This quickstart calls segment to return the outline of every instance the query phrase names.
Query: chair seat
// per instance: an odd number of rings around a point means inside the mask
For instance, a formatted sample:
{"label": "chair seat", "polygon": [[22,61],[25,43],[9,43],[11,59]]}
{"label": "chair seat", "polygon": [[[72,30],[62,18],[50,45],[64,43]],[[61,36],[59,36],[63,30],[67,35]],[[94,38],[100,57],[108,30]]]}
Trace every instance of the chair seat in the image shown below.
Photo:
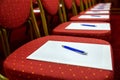
{"label": "chair seat", "polygon": [[92,80],[113,80],[113,71],[109,70],[100,69],[88,67],[77,66],[64,64],[54,63],[42,61],[30,60],[26,59],[27,55],[28,56],[45,43],[47,42],[45,41],[52,40],[59,41],[74,42],[91,43],[100,44],[111,45],[106,41],[97,39],[77,37],[59,36],[47,36],[45,37],[39,38],[28,43],[24,45],[18,49],[14,52],[8,57],[7,58],[4,63],[4,69],[6,74],[9,79],[10,80],[76,80]]}
{"label": "chair seat", "polygon": [[[92,30],[87,29],[89,30],[85,29],[66,29],[66,26],[67,28],[70,24],[74,23],[72,22],[67,22],[60,24],[60,25],[53,29],[53,33],[51,34],[64,35],[72,36],[85,37],[94,38],[103,39],[109,41],[110,41],[111,35],[111,30],[94,30],[90,29]],[[73,22],[75,23],[81,23],[83,22]],[[98,24],[101,23],[100,21]]]}

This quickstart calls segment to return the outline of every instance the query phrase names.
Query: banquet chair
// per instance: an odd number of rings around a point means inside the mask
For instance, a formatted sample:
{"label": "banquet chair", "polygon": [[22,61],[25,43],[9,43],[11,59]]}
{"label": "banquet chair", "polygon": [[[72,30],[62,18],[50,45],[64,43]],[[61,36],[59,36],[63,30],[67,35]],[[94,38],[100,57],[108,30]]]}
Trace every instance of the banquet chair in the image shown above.
{"label": "banquet chair", "polygon": [[[77,15],[78,16],[74,16],[69,20],[71,21],[67,22],[61,24],[57,26],[53,29],[52,34],[57,35],[65,35],[72,36],[85,37],[89,37],[103,39],[109,41],[110,41],[111,36],[111,32],[110,27],[111,27],[109,21],[111,20],[109,19],[104,19],[106,18],[98,19],[88,19],[90,18],[86,19],[81,19],[81,21],[78,17],[82,15],[84,15],[85,15],[85,13],[83,10],[83,14],[82,13]],[[93,24],[93,25],[97,23],[98,24],[103,24],[101,23],[105,24],[109,24],[108,30],[102,29],[104,30],[97,29],[99,30],[87,29],[86,30],[87,27],[90,28],[90,27],[87,26],[83,28],[81,30],[80,27],[84,27],[80,25],[83,24]],[[94,15],[93,13],[92,15]],[[71,28],[68,28],[69,27]]]}
{"label": "banquet chair", "polygon": [[[35,31],[37,32],[33,31],[33,30],[37,29],[37,26],[34,22],[35,22],[34,15],[33,17],[31,6],[32,8],[31,3],[31,1],[29,0],[18,0],[20,1],[16,0],[18,1],[12,0],[13,1],[5,0],[1,0],[0,3],[0,32],[1,30],[0,34],[2,43],[3,51],[5,54],[3,55],[7,56],[11,53],[12,49],[11,50],[13,43],[11,43],[15,41],[14,40],[18,42],[16,43],[20,42],[22,41],[20,41],[23,36],[23,39],[25,35],[25,37],[29,37],[30,34],[35,36],[40,37],[40,35],[38,31],[38,30]],[[17,37],[18,35],[18,38],[15,38]],[[10,5],[13,4],[15,5]],[[15,36],[13,35],[16,35],[16,37]],[[18,33],[19,31],[19,35]],[[28,26],[29,25],[31,26]],[[33,34],[34,33],[36,34]],[[23,35],[20,35],[21,34]]]}
{"label": "banquet chair", "polygon": [[[104,6],[102,6],[104,7],[100,9],[95,7],[94,8],[90,8],[85,11],[80,13],[77,15],[70,18],[71,21],[90,21],[97,22],[95,21],[100,22],[102,22],[100,21],[105,22],[110,22],[110,6],[109,8]],[[85,13],[88,12],[90,13]],[[99,14],[99,12],[100,12],[100,13]]]}
{"label": "banquet chair", "polygon": [[[37,51],[37,49],[39,49],[43,47],[48,41],[56,41],[72,43],[72,42],[75,43],[91,44],[103,45],[110,45],[109,42],[103,40],[90,38],[77,37],[67,36],[61,36],[49,35],[51,36],[47,36],[35,39],[36,40],[31,41],[26,44],[22,46],[16,50],[9,56],[8,56],[4,62],[4,70],[6,75],[9,79],[10,80],[86,80],[84,79],[91,80],[113,80],[113,74],[114,70],[107,70],[89,67],[87,66],[81,66],[71,65],[63,63],[64,64],[57,62],[58,63],[54,62],[41,60],[40,61],[29,59],[27,57]],[[70,53],[67,54],[65,50],[65,52],[60,50],[61,51],[57,50],[57,51],[55,50],[57,45],[52,44],[51,47],[49,44],[49,48],[52,48],[48,50],[48,48],[44,49],[43,48],[43,52],[38,52],[41,54],[47,51],[47,52],[51,52],[51,54],[49,55],[52,55],[52,53],[51,51],[57,55],[58,51],[61,55],[63,53],[66,58],[65,58],[62,56],[60,57],[59,55],[59,58],[62,58],[62,60],[68,58],[72,58],[74,57],[69,55]],[[82,56],[85,58],[86,55],[75,54],[75,55]],[[112,55],[112,49],[110,46],[110,54]],[[94,51],[96,49],[91,48],[91,50],[93,50]],[[50,58],[52,56],[47,56]],[[96,57],[94,57],[91,59],[95,58],[96,59]],[[92,60],[92,61],[96,61],[97,60]],[[57,61],[56,59],[53,61]],[[113,59],[112,56],[110,57]],[[69,57],[67,56],[68,54],[69,56]],[[105,54],[107,53],[102,53]],[[52,58],[53,59],[56,57]],[[104,57],[106,57],[105,55]]]}
{"label": "banquet chair", "polygon": [[[53,29],[51,34],[55,35],[53,34],[57,35],[55,34],[60,35],[64,35],[73,36],[77,36],[82,37],[80,36],[85,37],[89,37],[98,38],[106,40],[110,41],[108,40],[110,40],[110,36],[111,32],[110,30],[83,30],[85,29],[81,30],[83,29],[79,30],[74,30],[70,29],[72,30],[68,29],[68,30],[64,28],[71,24],[75,22],[75,23],[78,23],[76,22],[74,20],[74,22],[72,21],[68,22],[66,22],[61,24],[57,26]],[[65,5],[69,7],[67,8],[70,8],[70,4]],[[89,21],[86,21],[86,23],[89,23]],[[97,23],[100,24],[101,24],[101,22]],[[83,23],[81,22],[77,22],[79,23]],[[47,26],[47,23],[46,24]]]}
{"label": "banquet chair", "polygon": [[62,10],[60,6],[60,1],[58,0],[52,0],[54,1],[48,0],[37,0],[38,6],[40,10],[40,16],[43,28],[44,33],[45,35],[49,35],[50,34],[52,29],[57,25],[61,23],[65,22],[63,17]]}

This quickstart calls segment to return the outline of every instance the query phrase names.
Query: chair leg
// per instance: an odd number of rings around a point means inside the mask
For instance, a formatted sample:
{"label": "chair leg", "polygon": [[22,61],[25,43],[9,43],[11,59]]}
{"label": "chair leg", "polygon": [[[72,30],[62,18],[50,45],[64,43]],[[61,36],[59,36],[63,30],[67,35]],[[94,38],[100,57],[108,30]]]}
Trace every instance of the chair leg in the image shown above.
{"label": "chair leg", "polygon": [[[60,8],[59,6],[59,17],[60,17],[62,22],[65,22],[68,21],[67,18],[66,14],[65,5],[63,0],[59,0],[60,6],[59,4]],[[64,20],[65,21],[62,21],[62,20],[61,16],[63,16]],[[63,15],[61,15],[60,14],[61,12]],[[62,6],[61,7],[61,5],[62,5]],[[60,10],[61,10],[61,11],[60,12]]]}
{"label": "chair leg", "polygon": [[0,74],[0,80],[7,80],[9,79]]}
{"label": "chair leg", "polygon": [[30,19],[33,26],[34,27],[31,26],[33,29],[36,37],[39,38],[41,36],[40,31],[38,27],[37,22],[35,18],[35,16],[33,12],[33,7],[31,2],[31,8],[30,15],[31,19]]}
{"label": "chair leg", "polygon": [[92,5],[91,2],[91,0],[88,0],[89,9]]}
{"label": "chair leg", "polygon": [[30,39],[33,40],[34,38],[34,32],[32,28],[33,25],[32,24],[30,18],[28,21],[29,26],[29,30],[27,31],[29,31]]}
{"label": "chair leg", "polygon": [[7,57],[7,53],[5,43],[2,35],[2,31],[0,29],[0,38],[2,46],[3,52],[5,57]]}
{"label": "chair leg", "polygon": [[78,14],[77,11],[77,10],[74,0],[72,2],[72,8],[73,14],[74,16]]}
{"label": "chair leg", "polygon": [[10,53],[10,47],[8,37],[6,29],[2,29],[2,37],[4,49],[5,52],[5,56],[8,56]]}
{"label": "chair leg", "polygon": [[[59,8],[59,12],[58,10],[59,14],[59,17],[61,21],[61,23],[62,23],[66,21],[66,19],[67,18],[63,18],[63,15],[65,17],[65,15],[62,14],[62,11],[60,7]],[[65,19],[65,20],[64,21],[64,19]]]}
{"label": "chair leg", "polygon": [[83,3],[83,2],[84,1],[80,0],[80,10],[81,12],[85,10]]}
{"label": "chair leg", "polygon": [[47,24],[44,11],[42,5],[41,1],[39,0],[37,0],[38,5],[40,10],[40,14],[41,18],[44,31],[45,35],[45,36],[49,35],[48,27]]}

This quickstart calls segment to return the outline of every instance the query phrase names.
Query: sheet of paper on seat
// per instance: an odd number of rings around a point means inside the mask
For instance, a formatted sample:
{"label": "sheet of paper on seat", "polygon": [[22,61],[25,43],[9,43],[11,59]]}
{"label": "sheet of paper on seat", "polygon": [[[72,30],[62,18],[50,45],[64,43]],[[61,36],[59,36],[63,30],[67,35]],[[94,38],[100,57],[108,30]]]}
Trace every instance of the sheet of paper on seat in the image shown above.
{"label": "sheet of paper on seat", "polygon": [[94,9],[98,9],[99,11],[99,9],[104,10],[110,10],[111,6],[112,5],[106,4],[100,4],[102,5],[97,5],[92,8],[94,11]]}
{"label": "sheet of paper on seat", "polygon": [[[96,44],[82,43],[72,42],[56,41],[48,40],[50,41],[48,41],[34,52],[26,58],[28,59],[37,60],[51,62],[55,63],[66,64],[78,66],[83,66],[95,68],[110,70],[112,70],[112,65],[111,54],[110,45],[104,45]],[[82,50],[88,53],[87,55],[82,55],[73,51],[63,48],[62,45],[65,45],[75,48]]]}
{"label": "sheet of paper on seat", "polygon": [[110,7],[104,7],[103,9],[99,8],[95,8],[97,7],[90,9],[91,10],[110,10]]}
{"label": "sheet of paper on seat", "polygon": [[[68,25],[65,29],[69,29],[82,30],[110,30],[110,23],[86,23],[84,22],[80,23],[76,23],[72,22],[72,23]],[[96,27],[93,27],[89,26],[90,25],[94,25]],[[83,24],[84,24],[88,25],[88,26],[83,26]]]}
{"label": "sheet of paper on seat", "polygon": [[85,14],[109,14],[109,11],[86,11]]}
{"label": "sheet of paper on seat", "polygon": [[90,20],[95,19],[109,19],[109,15],[82,15],[77,18],[82,19],[92,19]]}
{"label": "sheet of paper on seat", "polygon": [[111,3],[100,3],[93,7],[94,8],[99,8],[101,6],[105,7],[109,7],[110,8],[111,7]]}

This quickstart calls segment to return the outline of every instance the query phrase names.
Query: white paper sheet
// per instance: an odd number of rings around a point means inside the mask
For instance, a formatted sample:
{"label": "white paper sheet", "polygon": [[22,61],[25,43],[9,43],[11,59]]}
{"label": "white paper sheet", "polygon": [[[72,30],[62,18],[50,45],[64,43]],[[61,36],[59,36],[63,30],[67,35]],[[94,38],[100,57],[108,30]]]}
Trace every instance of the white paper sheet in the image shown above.
{"label": "white paper sheet", "polygon": [[[47,41],[44,45],[37,49],[37,50],[27,57],[27,59],[37,60],[51,62],[58,63],[67,64],[80,66],[84,66],[88,67],[97,68],[109,70],[112,70],[112,65],[111,54],[110,45],[106,45],[94,44],[83,43],[67,42],[59,41],[55,41],[49,40],[51,41]],[[82,55],[80,54],[64,48],[63,49],[62,45],[65,45],[75,48],[82,50],[88,53],[87,55]]]}
{"label": "white paper sheet", "polygon": [[109,7],[110,10],[111,4],[112,3],[100,3],[93,7],[95,9],[96,7],[96,9],[100,7],[101,6],[105,7]]}
{"label": "white paper sheet", "polygon": [[92,19],[90,20],[95,19],[109,19],[109,15],[82,15],[77,18],[86,19]]}
{"label": "white paper sheet", "polygon": [[109,11],[96,11],[92,10],[94,11],[86,11],[85,14],[109,14]]}
{"label": "white paper sheet", "polygon": [[95,7],[89,10],[110,10],[110,7],[109,6],[105,6],[104,8]]}
{"label": "white paper sheet", "polygon": [[[65,29],[69,29],[82,30],[111,30],[110,27],[110,23],[86,23],[84,22],[80,23],[76,23],[72,22],[72,23],[68,25]],[[92,27],[88,25],[92,25],[96,27]],[[83,26],[84,24],[87,25],[89,26]]]}

